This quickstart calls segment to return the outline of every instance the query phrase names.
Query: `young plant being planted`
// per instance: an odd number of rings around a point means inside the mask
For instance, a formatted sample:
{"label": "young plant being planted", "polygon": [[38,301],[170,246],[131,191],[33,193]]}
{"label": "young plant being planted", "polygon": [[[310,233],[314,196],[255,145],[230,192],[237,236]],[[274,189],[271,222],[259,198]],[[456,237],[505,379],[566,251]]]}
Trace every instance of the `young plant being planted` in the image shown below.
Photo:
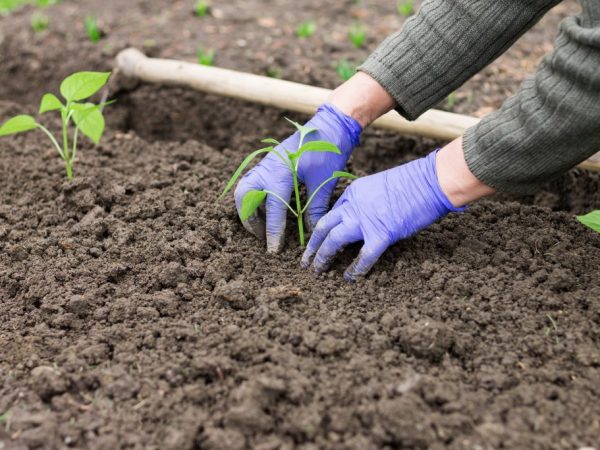
{"label": "young plant being planted", "polygon": [[91,42],[96,43],[102,39],[103,35],[101,30],[98,25],[96,17],[91,15],[87,15],[84,20],[84,26],[86,33],[88,37]]}
{"label": "young plant being planted", "polygon": [[356,179],[357,177],[347,172],[335,171],[313,192],[304,205],[301,202],[298,178],[298,170],[300,159],[305,152],[326,152],[342,154],[337,146],[327,141],[312,141],[304,143],[306,137],[319,130],[315,128],[308,128],[286,118],[298,130],[300,137],[297,149],[286,149],[276,140],[268,137],[261,142],[278,146],[284,150],[285,154],[280,153],[272,146],[260,149],[253,152],[245,158],[228,182],[219,199],[225,196],[234,185],[244,170],[255,157],[264,153],[275,153],[289,169],[293,178],[295,209],[277,194],[268,190],[251,190],[243,197],[240,212],[241,221],[247,221],[256,211],[266,198],[267,195],[273,195],[287,207],[297,219],[300,246],[304,247],[305,243],[303,215],[319,191],[331,181],[340,178]]}
{"label": "young plant being planted", "polygon": [[600,210],[596,210],[584,215],[578,216],[577,215],[577,219],[583,224],[595,231],[600,233]]}
{"label": "young plant being planted", "polygon": [[198,64],[208,66],[213,66],[215,57],[215,50],[211,49],[204,49],[203,47],[199,47],[197,50],[197,54]]}
{"label": "young plant being planted", "polygon": [[[46,134],[65,163],[66,175],[68,180],[72,180],[73,176],[72,168],[77,152],[78,136],[80,132],[98,145],[104,131],[105,121],[101,109],[110,102],[99,104],[84,101],[100,90],[107,82],[111,74],[110,72],[77,72],[68,77],[60,84],[60,93],[64,99],[64,103],[52,93],[46,93],[42,98],[39,110],[39,115],[51,111],[60,111],[62,122],[62,145],[46,127],[39,123],[31,115],[18,115],[5,122],[0,128],[0,137],[38,129]],[[72,139],[69,138],[70,130],[73,126]]]}
{"label": "young plant being planted", "polygon": [[367,30],[365,26],[359,23],[357,23],[351,27],[348,32],[348,38],[353,45],[357,48],[361,48],[363,46],[366,39]]}
{"label": "young plant being planted", "polygon": [[301,23],[298,27],[296,31],[297,36],[300,38],[308,38],[314,35],[316,31],[317,27],[316,23],[313,21],[306,21]]}

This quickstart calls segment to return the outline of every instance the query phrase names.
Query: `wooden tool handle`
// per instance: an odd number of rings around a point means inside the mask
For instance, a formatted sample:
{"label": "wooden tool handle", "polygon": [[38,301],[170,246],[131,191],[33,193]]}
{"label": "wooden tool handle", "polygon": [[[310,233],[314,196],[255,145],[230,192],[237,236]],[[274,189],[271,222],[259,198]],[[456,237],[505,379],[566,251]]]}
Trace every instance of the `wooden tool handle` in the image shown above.
{"label": "wooden tool handle", "polygon": [[[234,98],[307,114],[313,114],[319,106],[327,101],[332,91],[327,89],[252,74],[169,59],[148,58],[137,49],[130,48],[120,52],[117,56],[117,67],[125,76],[139,79],[146,82],[169,84],[189,87],[200,91]],[[466,129],[478,123],[479,119],[473,117],[436,110],[429,110],[413,122],[409,122],[394,111],[385,114],[372,124],[376,127],[394,131],[399,133],[449,141],[463,134]],[[582,168],[600,171],[600,161],[591,159],[581,164]]]}

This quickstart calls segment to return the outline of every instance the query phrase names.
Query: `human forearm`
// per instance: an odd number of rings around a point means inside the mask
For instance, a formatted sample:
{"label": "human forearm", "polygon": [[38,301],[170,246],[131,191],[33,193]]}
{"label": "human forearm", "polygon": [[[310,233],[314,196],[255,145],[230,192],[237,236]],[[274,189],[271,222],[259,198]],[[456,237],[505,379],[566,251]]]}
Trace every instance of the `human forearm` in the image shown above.
{"label": "human forearm", "polygon": [[396,108],[405,118],[412,120],[440,101],[501,54],[548,10],[561,0],[457,0],[452,2],[441,0],[425,0],[417,14],[408,20],[402,29],[385,40],[359,69],[375,78],[395,100],[397,104]]}
{"label": "human forearm", "polygon": [[563,21],[554,52],[547,56],[535,74],[526,80],[516,94],[505,102],[500,110],[487,116],[477,125],[465,133],[463,146],[468,166],[477,178],[501,191],[517,194],[529,194],[535,192],[541,184],[553,178],[587,158],[600,148],[600,47],[600,3],[596,0],[583,0],[583,14],[579,18],[572,17]]}

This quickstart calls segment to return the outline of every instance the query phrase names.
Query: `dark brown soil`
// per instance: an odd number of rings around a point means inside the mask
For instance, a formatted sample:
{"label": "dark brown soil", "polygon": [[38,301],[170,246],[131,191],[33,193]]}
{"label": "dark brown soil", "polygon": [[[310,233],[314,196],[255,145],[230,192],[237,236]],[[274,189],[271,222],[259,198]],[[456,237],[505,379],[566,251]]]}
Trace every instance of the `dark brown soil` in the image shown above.
{"label": "dark brown soil", "polygon": [[[598,175],[575,169],[521,204],[501,197],[480,203],[389,249],[366,280],[349,286],[340,276],[357,251],[355,247],[342,254],[330,273],[317,278],[297,267],[301,253],[290,221],[286,250],[279,256],[270,255],[240,227],[231,200],[216,202],[218,191],[244,154],[264,136],[284,137],[289,131],[281,119],[285,112],[166,87],[146,86],[122,95],[108,113],[109,128],[101,146],[82,145],[74,183],[66,183],[61,165],[42,134],[29,134],[0,141],[0,449],[318,449],[576,449],[600,442],[600,236],[576,222],[572,213],[600,207]],[[57,29],[35,38],[27,28],[30,9],[0,20],[0,121],[18,112],[35,112],[38,97],[71,70],[104,68],[115,49],[156,37],[155,54],[183,55],[196,38],[174,39],[192,23],[188,2],[117,2],[64,2],[48,11]],[[224,17],[207,19],[216,29],[211,45],[221,45],[219,64],[258,71],[258,55],[269,45],[290,40],[292,2],[281,1],[267,9],[264,2],[234,2],[221,7]],[[371,173],[426,153],[436,143],[369,131],[351,163],[354,173]],[[322,21],[335,14],[343,31],[358,11],[367,11],[366,22],[381,14],[390,22],[393,2],[372,1],[358,6],[313,6]],[[108,49],[81,42],[82,31],[71,23],[104,4]],[[301,72],[292,57],[281,62],[285,78],[334,84],[327,67]],[[321,63],[349,50],[317,40],[300,48],[303,62],[314,49]],[[271,44],[254,28],[264,17],[276,18]],[[548,43],[549,30],[540,26],[517,45]],[[486,88],[474,81],[470,88],[487,93],[502,90],[502,80]],[[574,4],[567,2],[543,22],[551,25]],[[247,32],[247,47],[236,47],[235,39]],[[139,16],[154,19],[152,29]]]}

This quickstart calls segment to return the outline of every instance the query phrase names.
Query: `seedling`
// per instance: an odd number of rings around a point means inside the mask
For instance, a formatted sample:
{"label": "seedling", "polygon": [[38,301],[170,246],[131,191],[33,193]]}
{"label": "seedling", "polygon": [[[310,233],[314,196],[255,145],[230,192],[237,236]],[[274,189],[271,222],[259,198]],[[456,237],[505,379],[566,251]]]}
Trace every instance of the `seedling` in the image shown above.
{"label": "seedling", "polygon": [[408,17],[414,13],[414,0],[398,0],[397,5],[397,9],[399,14],[404,17]]}
{"label": "seedling", "polygon": [[313,21],[306,21],[301,23],[298,27],[296,31],[297,36],[300,38],[307,38],[312,36],[315,34],[317,27],[316,23]]}
{"label": "seedling", "polygon": [[263,202],[268,194],[272,195],[284,204],[297,218],[299,238],[301,247],[305,246],[303,215],[318,192],[330,181],[340,178],[356,179],[357,177],[347,172],[335,171],[313,192],[304,205],[301,203],[298,179],[298,170],[300,159],[305,152],[327,152],[341,154],[339,148],[335,145],[326,141],[318,141],[304,142],[306,137],[319,130],[303,126],[286,118],[298,131],[300,135],[298,148],[292,151],[283,147],[281,143],[271,138],[264,139],[261,142],[278,146],[284,150],[285,154],[279,152],[272,146],[256,150],[246,157],[231,177],[221,195],[220,200],[231,189],[244,170],[253,159],[260,154],[267,153],[274,153],[279,157],[292,173],[295,199],[295,209],[276,193],[268,190],[251,190],[243,197],[240,212],[241,221],[247,221],[256,211]]}
{"label": "seedling", "polygon": [[84,18],[84,27],[87,35],[90,41],[94,43],[98,42],[103,36],[102,32],[98,25],[96,16],[89,15]]}
{"label": "seedling", "polygon": [[577,219],[583,224],[587,226],[596,232],[600,233],[600,210],[596,210],[581,216],[577,216]]}
{"label": "seedling", "polygon": [[456,92],[453,92],[448,95],[446,103],[447,103],[447,109],[451,110],[453,109],[455,105],[457,100],[457,96]]}
{"label": "seedling", "polygon": [[49,17],[39,12],[35,12],[32,16],[31,23],[34,32],[38,33],[44,31],[48,28],[49,24]]}
{"label": "seedling", "polygon": [[281,70],[275,67],[268,67],[265,71],[266,75],[271,78],[281,78],[282,76]]}
{"label": "seedling", "polygon": [[348,33],[348,38],[353,45],[357,48],[361,48],[364,44],[366,37],[367,32],[367,28],[363,25],[359,23],[357,23],[350,27]]}
{"label": "seedling", "polygon": [[339,77],[344,81],[349,80],[356,73],[356,69],[350,65],[347,59],[341,59],[336,65],[335,69]]}
{"label": "seedling", "polygon": [[202,46],[197,49],[197,54],[198,62],[199,64],[207,66],[211,66],[214,64],[215,54],[215,50],[211,49],[209,49],[205,50]]}
{"label": "seedling", "polygon": [[551,325],[550,327],[546,327],[544,333],[546,337],[550,337],[551,334],[554,334],[554,337],[556,344],[559,344],[559,339],[557,335],[558,331],[558,327],[556,322],[552,317],[550,314],[546,315],[549,320]]}
{"label": "seedling", "polygon": [[[87,99],[100,90],[107,82],[111,74],[110,72],[77,72],[68,77],[60,84],[60,92],[65,101],[64,105],[60,99],[53,94],[47,93],[42,97],[39,112],[41,114],[51,111],[60,111],[62,122],[62,147],[52,133],[44,126],[36,122],[35,118],[29,115],[18,115],[5,122],[0,128],[0,137],[28,131],[38,128],[48,136],[58,153],[65,163],[67,180],[73,180],[72,167],[76,157],[78,133],[82,133],[95,143],[99,143],[105,127],[105,122],[102,112],[103,107],[113,102],[97,104],[82,101]],[[72,133],[72,147],[70,143],[69,135],[71,119],[75,127]]]}
{"label": "seedling", "polygon": [[198,0],[194,8],[194,12],[195,16],[200,17],[204,17],[208,14],[209,10],[209,6],[205,0]]}

